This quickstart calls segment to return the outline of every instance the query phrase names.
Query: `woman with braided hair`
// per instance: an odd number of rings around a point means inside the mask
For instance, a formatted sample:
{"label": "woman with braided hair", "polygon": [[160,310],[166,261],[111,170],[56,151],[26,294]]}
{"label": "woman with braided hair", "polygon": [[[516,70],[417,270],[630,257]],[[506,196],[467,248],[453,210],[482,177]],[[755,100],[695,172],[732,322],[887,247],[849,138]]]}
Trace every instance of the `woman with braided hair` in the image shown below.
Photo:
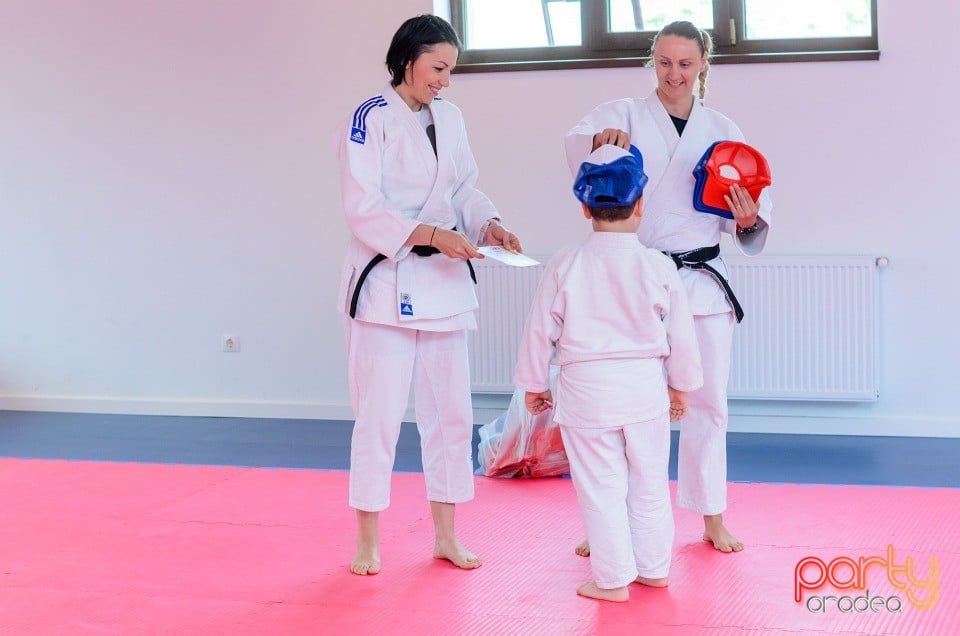
{"label": "woman with braided hair", "polygon": [[[628,98],[601,104],[582,119],[565,137],[566,158],[574,175],[587,154],[604,144],[615,144],[627,150],[632,144],[642,151],[650,181],[644,194],[646,216],[638,231],[641,243],[672,256],[689,297],[704,369],[704,386],[688,395],[688,410],[680,420],[677,505],[704,515],[704,539],[723,552],[742,551],[744,545],[725,528],[722,515],[726,508],[726,467],[727,391],[733,330],[743,314],[726,281],[726,268],[718,253],[721,234],[728,234],[739,251],[750,256],[762,252],[768,233],[772,205],[766,189],[755,202],[746,189],[733,184],[725,198],[734,219],[698,212],[693,205],[695,179],[692,172],[707,149],[718,140],[744,141],[740,129],[724,115],[703,105],[712,44],[708,34],[689,22],[679,21],[666,25],[653,40],[650,61],[656,72],[657,88],[647,98]],[[586,541],[576,549],[580,555],[590,554]]]}

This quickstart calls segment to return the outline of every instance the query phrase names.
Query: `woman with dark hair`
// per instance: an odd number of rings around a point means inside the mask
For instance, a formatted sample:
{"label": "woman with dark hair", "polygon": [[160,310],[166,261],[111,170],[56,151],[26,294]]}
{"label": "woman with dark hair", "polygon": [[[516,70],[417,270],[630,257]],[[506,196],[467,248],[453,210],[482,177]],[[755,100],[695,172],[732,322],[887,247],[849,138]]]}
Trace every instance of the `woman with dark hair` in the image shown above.
{"label": "woman with dark hair", "polygon": [[520,252],[519,239],[500,224],[500,215],[490,200],[475,187],[478,173],[459,109],[437,96],[448,84],[460,50],[459,38],[448,23],[433,15],[422,15],[406,21],[394,35],[385,60],[392,80],[376,95],[360,104],[338,135],[342,198],[350,235],[337,305],[345,315],[349,383],[355,419],[351,445],[349,504],[358,511],[357,551],[349,569],[360,576],[380,572],[379,512],[389,507],[391,475],[400,428],[413,382],[426,488],[435,527],[434,555],[466,570],[479,567],[482,560],[462,545],[454,534],[454,505],[473,499],[472,446],[473,423],[466,332],[477,327],[474,311],[477,304],[470,258],[482,258],[477,245],[497,245]]}
{"label": "woman with dark hair", "polygon": [[[686,20],[666,25],[653,40],[650,63],[656,69],[657,89],[647,98],[623,99],[602,104],[584,117],[565,137],[565,151],[570,168],[574,174],[585,156],[603,144],[614,144],[626,149],[632,144],[642,151],[650,181],[645,192],[644,219],[638,232],[641,243],[672,255],[689,297],[704,369],[704,387],[688,393],[688,412],[680,421],[677,504],[704,516],[704,539],[723,552],[741,551],[744,545],[724,527],[722,515],[726,508],[726,467],[727,393],[733,330],[743,313],[726,281],[726,269],[719,255],[720,236],[727,233],[741,252],[750,256],[762,252],[768,233],[772,204],[765,189],[756,202],[746,190],[735,183],[725,197],[733,219],[697,212],[693,205],[695,179],[692,172],[709,146],[719,140],[744,141],[740,129],[725,116],[702,105],[712,45],[709,34]],[[590,554],[586,542],[577,548],[578,554]],[[699,99],[692,94],[697,87]]]}

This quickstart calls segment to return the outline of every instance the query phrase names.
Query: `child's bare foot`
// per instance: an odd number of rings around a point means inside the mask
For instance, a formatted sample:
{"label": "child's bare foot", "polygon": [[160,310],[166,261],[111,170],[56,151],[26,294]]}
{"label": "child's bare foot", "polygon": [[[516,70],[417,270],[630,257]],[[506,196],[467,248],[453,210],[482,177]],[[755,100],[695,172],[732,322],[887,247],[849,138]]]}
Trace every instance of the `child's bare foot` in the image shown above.
{"label": "child's bare foot", "polygon": [[720,551],[726,553],[743,551],[744,547],[742,542],[735,538],[725,527],[722,522],[722,515],[704,515],[705,530],[703,536],[703,540],[712,542],[715,548]]}
{"label": "child's bare foot", "polygon": [[474,569],[480,567],[482,563],[480,558],[465,548],[456,538],[448,539],[441,539],[437,537],[435,544],[434,558],[448,560],[456,566],[463,569]]}
{"label": "child's bare foot", "polygon": [[590,546],[588,540],[585,540],[576,546],[575,551],[576,554],[583,557],[590,557]]}
{"label": "child's bare foot", "polygon": [[350,566],[350,571],[355,574],[362,575],[370,575],[377,574],[381,568],[379,547],[378,512],[373,512],[357,510],[357,523],[358,527],[357,538],[357,552]]}
{"label": "child's bare foot", "polygon": [[358,551],[350,565],[350,571],[359,575],[373,575],[378,573],[381,568],[381,564],[379,556],[379,550],[377,546],[371,547],[362,547],[358,546]]}
{"label": "child's bare foot", "polygon": [[600,589],[594,581],[591,581],[578,588],[577,594],[584,597],[615,602],[626,602],[629,598],[629,592],[626,586],[618,588],[608,589]]}
{"label": "child's bare foot", "polygon": [[649,578],[641,576],[638,576],[635,580],[636,583],[641,584],[647,586],[658,588],[662,588],[667,587],[669,582],[668,578]]}

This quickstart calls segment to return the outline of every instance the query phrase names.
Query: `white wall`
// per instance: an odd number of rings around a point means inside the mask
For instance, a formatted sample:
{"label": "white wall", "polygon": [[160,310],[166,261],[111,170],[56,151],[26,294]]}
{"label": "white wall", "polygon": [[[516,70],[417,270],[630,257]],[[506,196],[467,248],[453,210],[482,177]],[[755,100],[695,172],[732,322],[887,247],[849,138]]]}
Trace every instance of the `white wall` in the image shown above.
{"label": "white wall", "polygon": [[[341,325],[333,303],[345,235],[331,138],[335,124],[387,80],[382,61],[391,35],[404,18],[432,9],[430,0],[323,2],[319,0],[87,0],[24,0],[0,5],[0,408],[19,409],[336,418],[350,418]],[[741,430],[960,436],[954,388],[960,341],[951,323],[960,306],[952,263],[960,228],[952,193],[958,127],[952,116],[958,92],[947,75],[955,51],[949,33],[932,25],[960,23],[960,9],[950,0],[903,3],[879,0],[881,61],[715,66],[707,103],[731,116],[772,162],[777,224],[767,246],[770,254],[870,253],[891,258],[883,276],[881,399],[875,404],[732,403],[731,428]],[[633,68],[456,75],[445,96],[463,109],[481,172],[481,183],[531,253],[545,254],[582,237],[588,229],[572,203],[559,143],[564,131],[598,101],[650,91],[653,71]],[[241,353],[221,353],[221,334],[240,334]]]}

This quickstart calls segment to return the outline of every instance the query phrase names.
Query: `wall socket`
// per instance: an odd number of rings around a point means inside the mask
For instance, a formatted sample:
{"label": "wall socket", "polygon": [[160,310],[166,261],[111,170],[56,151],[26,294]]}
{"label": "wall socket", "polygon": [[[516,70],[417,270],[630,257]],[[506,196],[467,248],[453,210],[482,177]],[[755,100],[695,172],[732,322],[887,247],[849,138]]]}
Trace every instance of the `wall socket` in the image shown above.
{"label": "wall socket", "polygon": [[222,348],[223,352],[240,352],[240,343],[239,336],[235,334],[222,334]]}

